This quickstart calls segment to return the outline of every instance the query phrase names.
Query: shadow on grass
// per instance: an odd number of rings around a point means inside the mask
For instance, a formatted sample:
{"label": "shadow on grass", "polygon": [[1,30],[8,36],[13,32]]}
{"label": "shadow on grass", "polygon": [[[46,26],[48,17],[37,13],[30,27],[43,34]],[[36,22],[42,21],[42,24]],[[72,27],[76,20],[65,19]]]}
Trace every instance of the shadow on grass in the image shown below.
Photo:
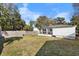
{"label": "shadow on grass", "polygon": [[0,39],[0,56],[2,52],[4,47],[4,43],[8,43],[5,45],[8,45],[16,40],[20,41],[19,40],[23,38],[21,37],[13,37],[5,39],[6,38],[2,37]]}
{"label": "shadow on grass", "polygon": [[52,41],[46,41],[46,42],[40,49],[37,53],[36,56],[79,56],[79,40],[56,40]]}
{"label": "shadow on grass", "polygon": [[6,38],[5,43],[8,43],[5,45],[7,45],[15,41],[16,39],[18,41],[24,37],[12,37],[10,38]]}

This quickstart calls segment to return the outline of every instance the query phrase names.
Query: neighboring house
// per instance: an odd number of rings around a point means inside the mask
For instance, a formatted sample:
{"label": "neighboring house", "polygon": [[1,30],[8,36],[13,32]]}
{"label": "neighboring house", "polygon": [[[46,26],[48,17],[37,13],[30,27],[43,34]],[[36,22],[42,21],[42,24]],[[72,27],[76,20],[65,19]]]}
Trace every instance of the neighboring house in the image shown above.
{"label": "neighboring house", "polygon": [[39,33],[40,33],[39,29],[37,27],[33,27],[33,31]]}
{"label": "neighboring house", "polygon": [[76,26],[68,25],[52,25],[54,26],[49,26],[43,27],[39,32],[38,30],[38,35],[45,36],[51,36],[63,38],[74,39],[75,39],[76,35]]}
{"label": "neighboring house", "polygon": [[37,33],[38,34],[40,32],[38,28],[34,25],[36,25],[36,22],[33,22],[35,23],[31,26],[33,27],[33,31]]}

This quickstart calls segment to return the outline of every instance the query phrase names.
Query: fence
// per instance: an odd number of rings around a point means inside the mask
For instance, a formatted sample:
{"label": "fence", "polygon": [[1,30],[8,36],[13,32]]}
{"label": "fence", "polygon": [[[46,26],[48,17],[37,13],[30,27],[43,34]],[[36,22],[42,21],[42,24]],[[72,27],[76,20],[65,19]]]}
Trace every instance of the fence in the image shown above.
{"label": "fence", "polygon": [[36,35],[37,33],[38,32],[30,31],[2,31],[1,34],[2,32],[2,36],[6,37],[4,38],[15,37],[23,37],[25,35]]}

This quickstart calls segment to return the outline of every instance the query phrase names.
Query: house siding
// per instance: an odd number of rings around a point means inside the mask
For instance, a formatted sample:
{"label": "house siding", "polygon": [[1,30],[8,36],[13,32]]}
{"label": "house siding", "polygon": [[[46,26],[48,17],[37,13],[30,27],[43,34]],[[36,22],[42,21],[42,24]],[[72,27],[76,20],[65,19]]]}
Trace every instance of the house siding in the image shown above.
{"label": "house siding", "polygon": [[66,28],[53,28],[53,35],[55,35],[57,37],[62,37],[66,38],[75,39],[75,33],[76,35],[75,27],[68,27]]}
{"label": "house siding", "polygon": [[[47,32],[46,34],[40,33],[37,35],[46,36],[53,36],[62,38],[75,39],[76,35],[76,26],[71,26],[73,27],[64,27],[52,28],[53,27],[47,28],[45,28]],[[53,30],[51,32],[53,33],[49,34],[50,30],[49,31],[50,28]],[[41,30],[42,30],[42,29],[41,28]]]}

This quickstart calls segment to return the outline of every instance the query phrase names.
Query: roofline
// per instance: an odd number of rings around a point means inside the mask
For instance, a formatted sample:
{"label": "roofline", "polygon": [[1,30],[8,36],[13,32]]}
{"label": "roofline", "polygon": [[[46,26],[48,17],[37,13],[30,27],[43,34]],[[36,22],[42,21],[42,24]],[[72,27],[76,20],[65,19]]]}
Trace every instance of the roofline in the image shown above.
{"label": "roofline", "polygon": [[62,28],[73,27],[77,27],[77,25],[54,25],[50,26],[45,26],[41,28]]}

